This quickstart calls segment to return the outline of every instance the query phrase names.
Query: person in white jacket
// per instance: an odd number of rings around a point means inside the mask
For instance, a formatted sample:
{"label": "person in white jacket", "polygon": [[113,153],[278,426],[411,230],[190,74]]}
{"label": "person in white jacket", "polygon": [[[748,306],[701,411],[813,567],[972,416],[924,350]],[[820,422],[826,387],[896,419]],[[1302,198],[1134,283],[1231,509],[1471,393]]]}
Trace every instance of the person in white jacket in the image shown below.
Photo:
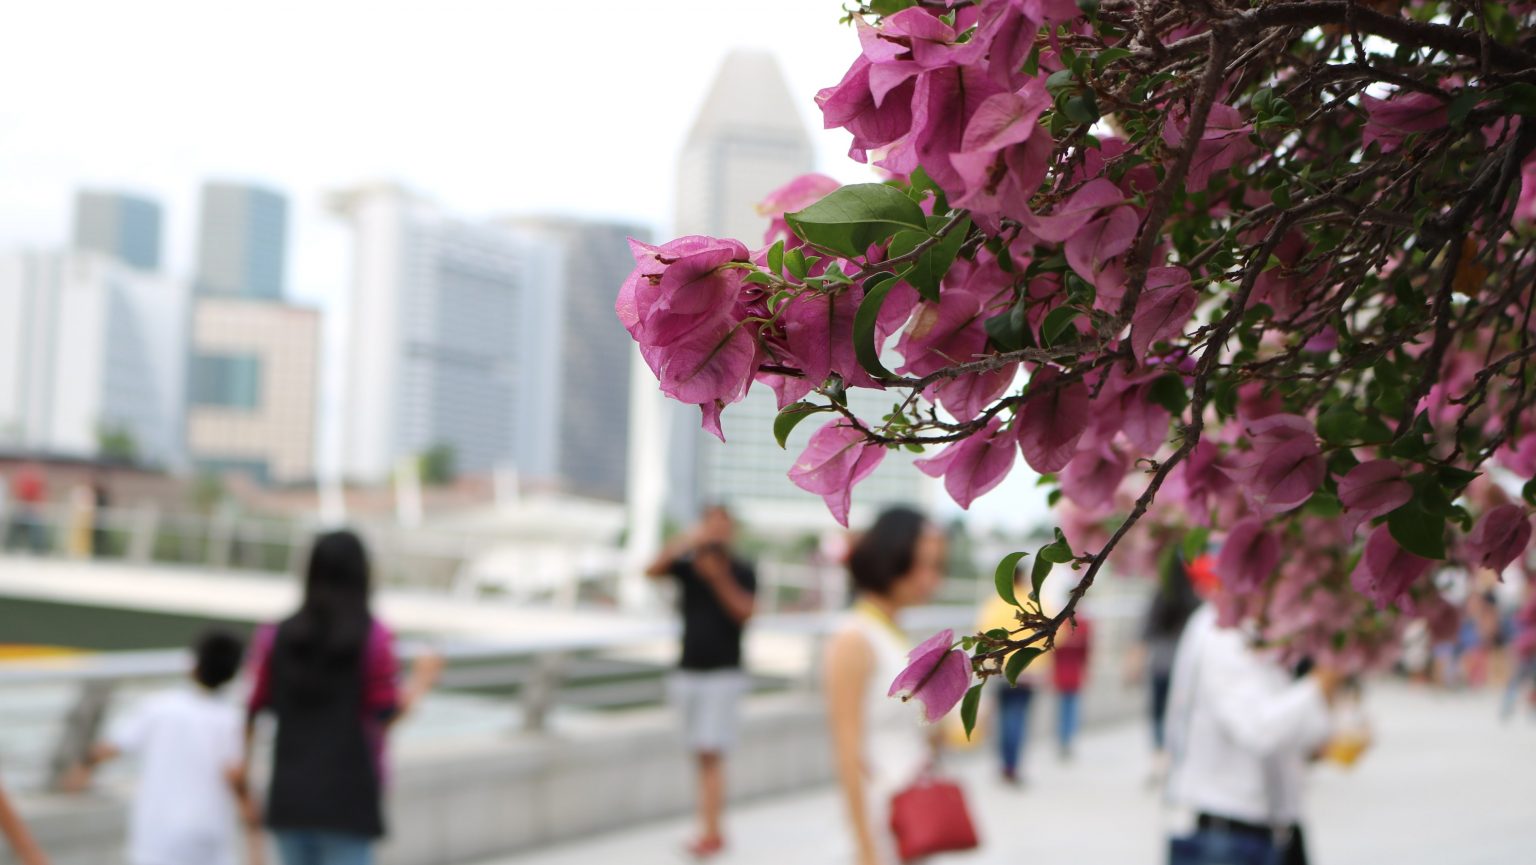
{"label": "person in white jacket", "polygon": [[1340,686],[1338,673],[1319,666],[1299,677],[1259,647],[1244,628],[1219,628],[1214,607],[1207,603],[1191,617],[1175,656],[1167,718],[1171,765],[1168,790],[1170,802],[1184,814],[1194,816],[1193,828],[1176,834],[1170,845],[1170,865],[1304,865],[1306,858],[1301,826],[1304,778],[1307,767],[1327,743],[1331,730],[1329,706]]}

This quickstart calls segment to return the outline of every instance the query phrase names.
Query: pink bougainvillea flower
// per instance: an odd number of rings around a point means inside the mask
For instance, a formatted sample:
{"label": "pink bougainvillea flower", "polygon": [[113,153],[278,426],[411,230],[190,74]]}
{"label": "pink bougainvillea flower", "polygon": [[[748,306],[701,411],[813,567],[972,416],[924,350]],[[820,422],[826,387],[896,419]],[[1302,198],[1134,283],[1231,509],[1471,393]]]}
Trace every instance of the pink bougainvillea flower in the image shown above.
{"label": "pink bougainvillea flower", "polygon": [[799,238],[791,231],[783,217],[785,213],[799,211],[815,203],[839,188],[841,184],[835,179],[821,173],[810,173],[799,176],[768,194],[757,206],[758,214],[771,218],[770,224],[765,234],[764,243],[771,244],[780,238],[784,239],[786,248],[792,248],[803,245]]}
{"label": "pink bougainvillea flower", "polygon": [[1277,414],[1252,422],[1246,429],[1252,449],[1233,458],[1231,467],[1225,470],[1237,484],[1256,513],[1267,517],[1287,511],[1305,502],[1321,484],[1326,473],[1326,466],[1311,422],[1297,415]]}
{"label": "pink bougainvillea flower", "polygon": [[1363,130],[1361,146],[1365,148],[1374,142],[1379,143],[1383,154],[1398,149],[1408,135],[1436,130],[1448,125],[1447,101],[1422,92],[1405,93],[1397,92],[1385,100],[1361,94],[1361,103],[1367,111],[1367,121]]}
{"label": "pink bougainvillea flower", "polygon": [[1169,340],[1183,333],[1196,306],[1198,294],[1192,285],[1188,271],[1179,267],[1159,267],[1150,269],[1132,320],[1130,339],[1133,354],[1139,362],[1144,362],[1150,347],[1157,342]]}
{"label": "pink bougainvillea flower", "polygon": [[1110,444],[1101,444],[1094,448],[1081,450],[1061,473],[1061,488],[1065,496],[1082,508],[1093,511],[1108,507],[1113,503],[1115,494],[1132,465],[1132,457]]}
{"label": "pink bougainvillea flower", "polygon": [[1012,385],[1019,365],[1011,363],[991,371],[960,375],[932,387],[931,399],[941,405],[956,421],[970,421],[977,417]]}
{"label": "pink bougainvillea flower", "polygon": [[1080,380],[1063,385],[1055,384],[1060,375],[1051,368],[1043,368],[1032,376],[1026,396],[1014,423],[1020,450],[1030,467],[1041,474],[1059,471],[1073,459],[1079,441],[1091,422],[1091,398],[1086,384]]}
{"label": "pink bougainvillea flower", "polygon": [[[1204,131],[1192,157],[1186,177],[1186,186],[1193,191],[1206,189],[1214,173],[1227,169],[1250,157],[1257,150],[1249,137],[1253,130],[1243,119],[1240,111],[1232,106],[1218,103],[1211,106]],[[1188,127],[1187,117],[1181,112],[1176,111],[1168,119],[1163,128],[1163,140],[1172,148],[1182,148]]]}
{"label": "pink bougainvillea flower", "polygon": [[1130,249],[1140,223],[1140,218],[1135,209],[1128,206],[1118,206],[1090,222],[1066,241],[1064,250],[1068,263],[1078,275],[1098,287],[1101,281],[1117,287],[1120,281],[1118,272],[1111,272],[1107,280],[1101,280],[1101,274],[1113,259]]}
{"label": "pink bougainvillea flower", "polygon": [[656,360],[652,367],[660,382],[662,392],[680,402],[702,405],[719,401],[727,404],[736,402],[745,396],[758,364],[758,352],[755,339],[746,326],[736,323],[725,322],[718,328],[696,330],[686,338],[655,354]]}
{"label": "pink bougainvillea flower", "polygon": [[800,488],[822,497],[835,519],[846,528],[848,521],[852,488],[875,470],[885,456],[886,448],[868,441],[863,432],[841,419],[829,422],[815,433],[788,473],[789,479]]}
{"label": "pink bougainvillea flower", "polygon": [[1247,594],[1258,590],[1274,571],[1280,559],[1280,542],[1273,534],[1265,530],[1263,519],[1251,517],[1235,524],[1228,533],[1216,561],[1216,572],[1224,586],[1232,593]]}
{"label": "pink bougainvillea flower", "polygon": [[922,717],[925,723],[935,723],[959,703],[972,683],[971,663],[965,653],[955,647],[954,631],[946,629],[920,644],[908,654],[909,664],[891,684],[888,695],[904,702],[917,702],[922,708]]}
{"label": "pink bougainvillea flower", "polygon": [[850,387],[872,387],[876,385],[858,362],[850,335],[859,301],[852,291],[841,291],[834,295],[817,292],[805,292],[787,301],[780,313],[784,336],[783,362],[800,370],[802,375],[783,384],[778,393],[780,408],[803,397],[825,380],[831,372],[838,372]]}
{"label": "pink bougainvillea flower", "polygon": [[1392,608],[1402,599],[1412,585],[1428,572],[1433,562],[1404,550],[1391,535],[1389,528],[1382,524],[1372,532],[1367,541],[1364,553],[1351,576],[1351,583],[1355,589],[1382,609]]}
{"label": "pink bougainvillea flower", "polygon": [[1106,208],[1122,204],[1127,196],[1112,182],[1103,178],[1098,178],[1085,184],[1047,216],[1037,216],[1025,221],[1026,227],[1037,237],[1045,241],[1057,243],[1064,242],[1077,234],[1096,216]]}
{"label": "pink bougainvillea flower", "polygon": [[871,60],[861,55],[857,58],[839,83],[819,91],[815,99],[823,114],[825,128],[845,128],[854,136],[849,156],[859,162],[867,162],[869,151],[889,145],[910,132],[913,123],[912,98],[915,85],[908,79],[878,102],[871,91],[870,78]]}
{"label": "pink bougainvillea flower", "polygon": [[1465,540],[1470,563],[1500,573],[1512,562],[1523,555],[1531,539],[1532,527],[1525,509],[1519,505],[1509,504],[1492,508],[1482,516]]}
{"label": "pink bougainvillea flower", "polygon": [[943,477],[946,491],[955,502],[965,509],[977,498],[994,488],[1002,481],[1013,467],[1016,457],[1013,441],[1002,432],[1000,419],[993,417],[981,430],[965,438],[947,445],[943,451],[932,457],[916,460],[914,464],[922,471],[932,477]]}
{"label": "pink bougainvillea flower", "polygon": [[1400,463],[1387,459],[1377,459],[1361,463],[1338,480],[1338,495],[1345,512],[1338,518],[1348,538],[1352,539],[1360,524],[1388,513],[1408,502],[1412,497],[1412,488],[1404,479],[1404,472]]}

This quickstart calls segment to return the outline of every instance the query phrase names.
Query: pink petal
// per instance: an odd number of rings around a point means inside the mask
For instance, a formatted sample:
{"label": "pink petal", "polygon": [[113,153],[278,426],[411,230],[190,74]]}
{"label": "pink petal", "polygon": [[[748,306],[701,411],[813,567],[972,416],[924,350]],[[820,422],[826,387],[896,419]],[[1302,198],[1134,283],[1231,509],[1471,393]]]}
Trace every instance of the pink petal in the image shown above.
{"label": "pink petal", "polygon": [[1315,440],[1299,437],[1288,440],[1269,451],[1255,469],[1244,488],[1245,493],[1261,515],[1274,515],[1291,509],[1305,502],[1321,484],[1326,472],[1326,463]]}
{"label": "pink petal", "polygon": [[954,501],[965,510],[977,498],[996,487],[1012,469],[1016,457],[1012,441],[1002,434],[1000,420],[994,416],[982,430],[949,445],[937,456],[915,461],[915,465],[923,472],[933,477],[944,477],[946,490]]}
{"label": "pink petal", "polygon": [[1225,586],[1234,593],[1245,594],[1259,589],[1273,572],[1280,559],[1280,542],[1274,535],[1264,530],[1264,521],[1254,516],[1236,523],[1228,533],[1217,558],[1216,572]]}
{"label": "pink petal", "polygon": [[1026,227],[1041,240],[1060,243],[1067,240],[1078,233],[1100,210],[1124,202],[1125,196],[1113,182],[1100,178],[1088,182],[1069,199],[1058,206],[1050,216],[1035,216],[1026,222]]}
{"label": "pink petal", "polygon": [[852,488],[871,473],[884,458],[886,448],[869,442],[861,431],[840,418],[829,422],[814,434],[788,474],[791,481],[802,489],[822,496],[834,518],[846,527]]}
{"label": "pink petal", "polygon": [[1061,481],[1062,491],[1072,502],[1089,511],[1094,511],[1112,504],[1116,492],[1133,464],[1130,456],[1109,445],[1104,445],[1092,450],[1079,453],[1062,472]]}
{"label": "pink petal", "polygon": [[1381,525],[1374,530],[1368,539],[1364,553],[1351,576],[1351,584],[1380,608],[1389,608],[1398,603],[1413,584],[1429,570],[1433,562],[1402,549],[1391,535],[1387,525]]}
{"label": "pink petal", "polygon": [[1042,82],[1037,79],[1030,79],[1019,92],[997,94],[983,101],[967,124],[961,146],[962,152],[995,152],[1005,147],[1023,142],[1039,127],[1038,119],[1051,102]]}
{"label": "pink petal", "polygon": [[1412,487],[1403,479],[1404,473],[1401,465],[1390,459],[1376,459],[1359,464],[1338,480],[1338,495],[1345,512],[1339,519],[1347,537],[1353,538],[1360,524],[1388,513],[1406,503],[1412,498]]}
{"label": "pink petal", "polygon": [[1030,389],[1041,388],[1036,394],[1025,400],[1019,411],[1014,424],[1021,452],[1026,462],[1038,473],[1058,472],[1072,460],[1078,443],[1091,422],[1090,395],[1086,384],[1080,380],[1064,386],[1050,384],[1060,376],[1050,367],[1035,373],[1030,383]]}
{"label": "pink petal", "polygon": [[1523,554],[1532,537],[1532,527],[1524,508],[1518,505],[1509,504],[1492,508],[1482,516],[1466,540],[1472,563],[1497,572],[1501,572]]}
{"label": "pink petal", "polygon": [[1130,249],[1140,224],[1140,218],[1134,209],[1129,207],[1118,207],[1084,227],[1067,240],[1064,247],[1068,263],[1079,276],[1096,283],[1098,272],[1113,258]]}
{"label": "pink petal", "polygon": [[1169,340],[1181,334],[1188,323],[1198,301],[1198,292],[1192,287],[1189,274],[1185,269],[1177,267],[1151,268],[1132,320],[1130,338],[1133,354],[1139,362],[1144,362],[1149,348],[1157,342]]}

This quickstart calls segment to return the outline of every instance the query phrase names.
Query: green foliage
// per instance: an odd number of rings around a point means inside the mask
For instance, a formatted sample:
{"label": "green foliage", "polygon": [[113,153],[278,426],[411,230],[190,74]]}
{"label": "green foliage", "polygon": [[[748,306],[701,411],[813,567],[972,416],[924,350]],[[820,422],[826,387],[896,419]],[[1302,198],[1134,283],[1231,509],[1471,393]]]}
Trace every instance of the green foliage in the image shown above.
{"label": "green foliage", "polygon": [[887,184],[866,183],[844,186],[803,210],[786,214],[785,219],[795,234],[808,243],[851,258],[862,256],[871,245],[881,242],[905,228],[929,234],[926,218],[919,206],[900,190]]}

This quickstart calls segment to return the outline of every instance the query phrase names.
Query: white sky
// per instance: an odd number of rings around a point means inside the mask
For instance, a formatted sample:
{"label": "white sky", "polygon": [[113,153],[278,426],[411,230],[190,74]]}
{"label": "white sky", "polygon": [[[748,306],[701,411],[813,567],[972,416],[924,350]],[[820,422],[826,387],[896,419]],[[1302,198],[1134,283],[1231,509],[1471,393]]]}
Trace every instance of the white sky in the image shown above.
{"label": "white sky", "polygon": [[[368,179],[397,180],[468,216],[540,212],[619,217],[669,230],[676,155],[722,56],[733,47],[764,48],[777,53],[817,148],[820,169],[849,182],[869,175],[846,158],[847,134],[823,131],[812,98],[817,89],[837,82],[858,49],[853,30],[838,25],[838,0],[591,0],[534,4],[521,0],[222,2],[176,0],[47,0],[8,8],[0,32],[0,247],[65,244],[69,234],[73,191],[82,184],[128,188],[159,199],[166,208],[166,263],[173,274],[191,273],[200,182],[209,177],[259,181],[285,191],[291,199],[289,297],[327,311],[327,356],[334,362],[350,272],[347,230],[320,205],[325,191]],[[1018,497],[995,494],[974,509],[1009,521]],[[323,390],[335,394],[339,371],[332,362]]]}

